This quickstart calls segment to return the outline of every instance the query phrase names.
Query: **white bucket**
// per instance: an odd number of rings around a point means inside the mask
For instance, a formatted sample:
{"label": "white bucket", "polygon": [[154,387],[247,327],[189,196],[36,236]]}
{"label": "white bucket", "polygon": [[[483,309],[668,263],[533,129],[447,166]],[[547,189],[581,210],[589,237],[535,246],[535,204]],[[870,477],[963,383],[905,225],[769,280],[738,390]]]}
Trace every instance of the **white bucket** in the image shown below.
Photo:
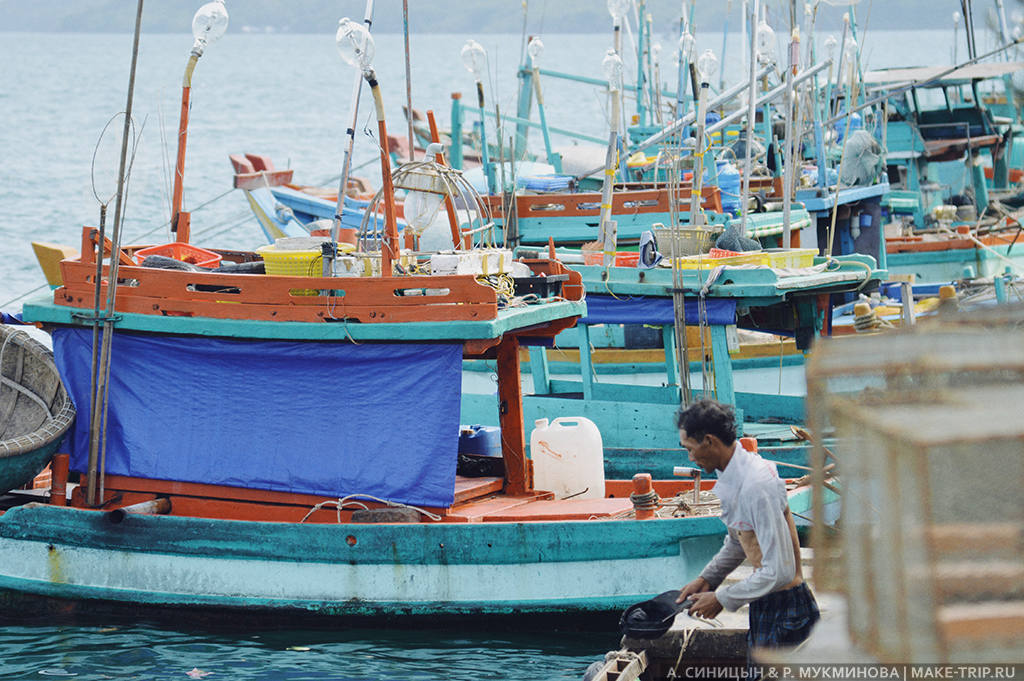
{"label": "white bucket", "polygon": [[552,491],[557,499],[569,497],[585,499],[601,498],[605,497],[605,482],[602,437],[597,427],[591,420],[581,417],[559,417],[549,423],[548,419],[537,419],[530,440],[530,454],[533,462],[534,486],[537,490]]}

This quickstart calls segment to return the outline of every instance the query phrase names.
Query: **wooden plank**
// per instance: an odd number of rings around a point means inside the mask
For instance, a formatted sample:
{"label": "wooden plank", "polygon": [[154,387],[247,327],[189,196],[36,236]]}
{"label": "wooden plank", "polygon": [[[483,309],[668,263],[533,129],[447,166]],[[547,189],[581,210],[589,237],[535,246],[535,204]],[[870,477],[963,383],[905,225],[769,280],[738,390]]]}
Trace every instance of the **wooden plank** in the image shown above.
{"label": "wooden plank", "polygon": [[577,499],[549,500],[537,501],[515,507],[504,512],[488,515],[484,521],[493,522],[551,521],[558,520],[586,520],[594,518],[606,518],[632,509],[632,502],[627,498]]}
{"label": "wooden plank", "polygon": [[989,553],[1010,550],[1024,542],[1024,524],[1017,522],[990,522],[986,523],[952,523],[929,526],[925,532],[931,549],[939,553]]}
{"label": "wooden plank", "polygon": [[604,664],[591,675],[587,676],[592,681],[636,681],[647,668],[647,656],[646,651],[634,652],[624,648],[607,654]]}
{"label": "wooden plank", "polygon": [[500,477],[492,477],[470,478],[462,476],[456,476],[455,487],[454,504],[464,503],[474,499],[498,492],[500,492],[504,484],[504,480]]}
{"label": "wooden plank", "polygon": [[949,644],[971,644],[983,647],[995,644],[1000,641],[1018,641],[1024,638],[1024,601],[1019,600],[1008,602],[1002,601],[978,603],[967,603],[940,607],[937,611],[937,621],[941,637]]}
{"label": "wooden plank", "polygon": [[506,472],[507,492],[512,495],[520,495],[533,488],[533,482],[527,464],[522,399],[522,389],[520,381],[519,345],[517,337],[510,335],[504,338],[497,348],[499,423],[502,435],[502,452],[505,460]]}

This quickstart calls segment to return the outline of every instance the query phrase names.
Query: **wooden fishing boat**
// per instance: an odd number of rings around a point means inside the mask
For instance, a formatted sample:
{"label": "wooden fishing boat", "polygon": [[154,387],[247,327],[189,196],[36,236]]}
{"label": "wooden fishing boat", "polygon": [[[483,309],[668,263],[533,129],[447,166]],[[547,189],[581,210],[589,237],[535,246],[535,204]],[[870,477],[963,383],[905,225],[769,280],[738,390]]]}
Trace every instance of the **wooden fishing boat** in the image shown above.
{"label": "wooden fishing boat", "polygon": [[[585,310],[579,275],[546,258],[527,262],[538,273],[569,275],[560,297],[523,307],[498,309],[496,292],[467,275],[352,278],[295,277],[166,270],[123,264],[113,350],[106,468],[96,503],[87,503],[85,484],[71,491],[68,507],[35,505],[14,508],[0,517],[0,584],[7,598],[46,597],[61,602],[267,610],[360,617],[369,616],[608,612],[695,574],[718,547],[723,528],[716,516],[636,519],[629,482],[612,482],[595,498],[558,499],[532,485],[532,467],[525,455],[519,386],[518,346],[542,342],[572,323]],[[471,479],[455,474],[462,355],[498,359],[504,474]],[[24,316],[52,328],[57,361],[74,400],[87,400],[89,385],[80,368],[91,346],[80,315],[88,311],[96,255],[95,230],[86,228],[80,258],[62,262],[64,284],[50,300],[26,304]],[[70,469],[87,476],[88,425],[80,423],[70,438]],[[666,498],[693,485],[681,480],[657,486]],[[256,260],[255,253],[220,251],[226,261]]]}
{"label": "wooden fishing boat", "polygon": [[44,346],[13,326],[0,324],[0,494],[30,482],[48,464],[75,418],[75,409],[61,381],[51,352]]}

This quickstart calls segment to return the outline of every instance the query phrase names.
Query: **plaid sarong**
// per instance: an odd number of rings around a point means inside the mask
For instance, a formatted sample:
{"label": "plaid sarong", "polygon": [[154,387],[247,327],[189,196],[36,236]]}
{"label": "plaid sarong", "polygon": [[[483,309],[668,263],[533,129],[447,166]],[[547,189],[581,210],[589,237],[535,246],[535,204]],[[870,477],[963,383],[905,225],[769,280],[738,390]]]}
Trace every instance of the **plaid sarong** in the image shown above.
{"label": "plaid sarong", "polygon": [[813,625],[820,617],[818,605],[805,582],[795,587],[781,591],[771,593],[749,604],[749,628],[747,638],[749,648],[762,647],[772,648],[797,645],[807,638]]}

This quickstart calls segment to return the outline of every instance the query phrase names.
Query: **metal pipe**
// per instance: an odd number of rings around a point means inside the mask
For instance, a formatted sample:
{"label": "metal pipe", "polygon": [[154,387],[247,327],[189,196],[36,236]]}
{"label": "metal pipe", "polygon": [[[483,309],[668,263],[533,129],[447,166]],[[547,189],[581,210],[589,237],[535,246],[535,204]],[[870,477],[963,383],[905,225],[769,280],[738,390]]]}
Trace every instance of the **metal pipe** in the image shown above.
{"label": "metal pipe", "polygon": [[160,497],[153,500],[138,503],[111,510],[105,514],[108,521],[113,524],[119,524],[129,515],[165,515],[170,513],[172,506],[170,499],[165,497]]}
{"label": "metal pipe", "polygon": [[[793,123],[794,109],[794,93],[793,78],[797,73],[799,58],[799,28],[791,24],[791,39],[789,49],[789,63],[785,74],[786,86],[786,93],[785,104],[786,108],[785,125],[785,152],[783,184],[784,188],[783,205],[783,224],[782,247],[787,249],[791,247],[791,235],[790,224],[791,220],[792,184],[794,172],[794,158],[795,146],[793,136],[797,128]],[[795,11],[795,0],[791,5],[791,20]]]}
{"label": "metal pipe", "polygon": [[411,74],[408,11],[408,0],[403,0],[403,25],[405,60],[406,88],[407,106],[408,139],[409,147],[409,162],[414,161],[414,149],[413,114],[411,94]]}
{"label": "metal pipe", "polygon": [[[344,201],[348,177],[351,170],[351,160],[354,144],[355,131],[358,121],[358,113],[362,82],[362,77],[358,75],[353,84],[350,108],[350,124],[346,131],[347,140],[343,155],[341,174],[339,181],[339,186],[335,214],[332,226],[332,240],[337,243],[340,239],[340,230],[343,213]],[[374,0],[367,0],[364,13],[364,21],[367,31],[371,30],[372,24],[373,6]]]}
{"label": "metal pipe", "polygon": [[[733,122],[741,118],[749,112],[738,110],[720,120],[707,128],[705,135],[711,135],[717,132]],[[797,76],[793,80],[793,85],[795,86],[812,77],[831,63],[830,61],[826,61],[809,68]],[[774,99],[784,92],[786,88],[785,83],[766,93],[755,101],[755,105],[763,103]]]}
{"label": "metal pipe", "polygon": [[188,240],[187,232],[183,237],[179,232],[179,220],[183,195],[183,177],[186,149],[190,97],[191,77],[200,55],[194,52],[190,56],[185,70],[182,90],[177,151],[172,199],[171,232],[177,235],[176,240]]}
{"label": "metal pipe", "polygon": [[385,205],[385,224],[386,244],[382,244],[381,253],[381,276],[393,276],[393,260],[400,256],[397,230],[394,189],[390,164],[389,148],[385,120],[384,107],[380,87],[373,69],[367,69],[362,73],[370,86],[374,101],[378,124],[383,190],[383,198]]}
{"label": "metal pipe", "polygon": [[750,29],[750,41],[749,60],[750,58],[748,97],[748,106],[746,128],[745,163],[743,170],[743,180],[740,204],[741,216],[740,231],[741,235],[746,236],[746,228],[750,188],[751,166],[751,157],[754,125],[756,113],[756,104],[754,95],[756,84],[755,67],[757,55],[756,51],[757,43],[756,29],[759,0],[753,0],[749,17]]}
{"label": "metal pipe", "polygon": [[[660,132],[648,138],[639,144],[630,148],[628,155],[647,149],[666,140],[677,133],[684,127],[696,121],[696,111],[692,111],[678,118],[667,126]],[[711,110],[731,100],[741,92],[749,87],[748,83],[740,83],[707,102],[707,109]],[[599,166],[577,175],[576,179],[581,179],[602,170],[603,166]],[[768,66],[757,73],[758,78],[765,76],[772,71]],[[711,128],[706,133],[710,134]]]}
{"label": "metal pipe", "polygon": [[[99,358],[96,391],[97,397],[90,416],[90,439],[87,476],[87,504],[96,505],[103,495],[103,472],[105,461],[99,461],[102,438],[103,459],[105,459],[105,437],[101,437],[101,430],[105,430],[113,324],[112,317],[115,307],[121,236],[123,202],[127,161],[128,141],[131,130],[131,119],[140,34],[143,0],[138,0],[124,125],[122,133],[122,143],[112,236],[111,256],[108,274],[107,297],[101,349]],[[105,244],[100,241],[98,257],[102,258]]]}

